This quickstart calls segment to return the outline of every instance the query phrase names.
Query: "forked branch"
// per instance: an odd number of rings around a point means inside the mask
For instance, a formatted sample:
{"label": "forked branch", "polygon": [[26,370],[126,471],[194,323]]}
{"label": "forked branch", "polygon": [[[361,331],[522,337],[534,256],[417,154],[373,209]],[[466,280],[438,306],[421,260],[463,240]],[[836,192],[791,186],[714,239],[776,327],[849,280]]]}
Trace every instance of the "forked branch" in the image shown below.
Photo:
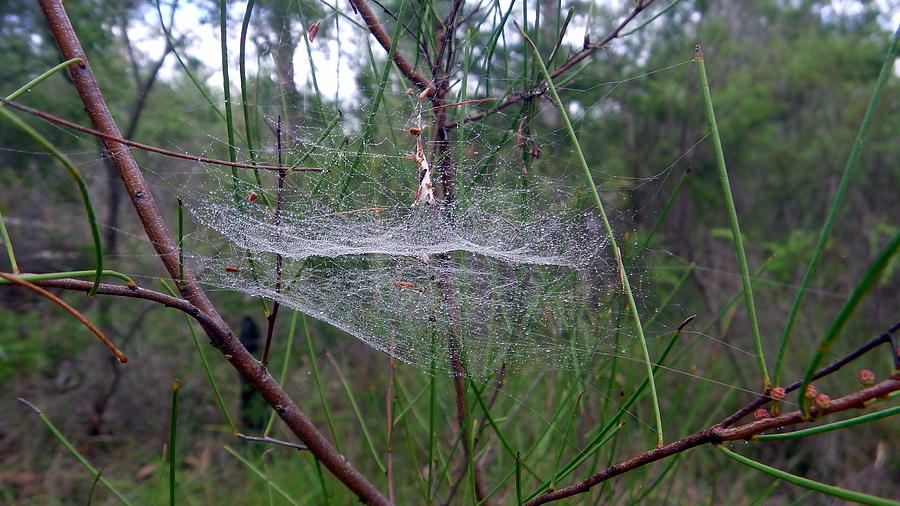
{"label": "forked branch", "polygon": [[[591,488],[612,478],[659,460],[672,456],[705,444],[717,444],[728,441],[746,440],[767,431],[793,426],[806,421],[799,410],[772,417],[760,419],[734,428],[728,426],[774,399],[766,393],[722,421],[705,429],[679,440],[645,452],[633,458],[619,463],[569,486],[541,494],[526,502],[524,506],[535,506],[588,492]],[[900,391],[900,374],[895,374],[878,384],[830,401],[827,407],[818,408],[812,413],[815,419],[853,409],[865,409],[868,401],[884,397],[893,392]],[[891,337],[900,327],[900,321],[885,332],[851,353],[817,372],[815,378],[820,378],[831,374],[881,344],[889,344],[896,368],[899,359]],[[800,387],[798,382],[784,389],[790,391]]]}
{"label": "forked branch", "polygon": [[40,6],[59,48],[66,59],[78,57],[86,63],[69,67],[70,73],[79,95],[96,130],[108,136],[104,141],[147,235],[172,279],[177,281],[183,297],[195,307],[207,322],[203,327],[211,342],[243,377],[253,386],[318,460],[340,481],[363,501],[372,504],[388,504],[387,499],[341,455],[254,357],[241,345],[189,270],[184,268],[182,278],[178,244],[173,240],[144,178],[127,145],[121,142],[122,136],[108,109],[92,70],[64,8],[59,0],[40,0]]}

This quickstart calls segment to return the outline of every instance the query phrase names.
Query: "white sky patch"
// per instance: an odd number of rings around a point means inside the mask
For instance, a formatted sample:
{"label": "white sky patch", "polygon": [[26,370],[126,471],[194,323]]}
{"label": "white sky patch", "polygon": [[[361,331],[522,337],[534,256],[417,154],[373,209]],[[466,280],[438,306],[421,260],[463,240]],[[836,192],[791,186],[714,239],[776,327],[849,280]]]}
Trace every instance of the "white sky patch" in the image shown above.
{"label": "white sky patch", "polygon": [[[323,22],[319,35],[311,45],[312,59],[319,88],[325,98],[331,100],[337,96],[342,103],[357,98],[356,72],[350,68],[351,56],[357,52],[359,36],[354,36],[354,30],[348,30],[349,22],[345,20],[338,21],[342,42],[322,36],[328,23],[330,30],[334,31],[336,17],[332,16]],[[220,30],[217,25],[201,22],[208,13],[195,3],[181,2],[178,8],[173,26],[167,26],[176,41],[185,36],[190,42],[179,49],[182,58],[196,58],[206,66],[205,83],[215,90],[222,88]],[[156,10],[148,10],[141,21],[130,26],[129,34],[135,47],[145,58],[157,58],[163,51],[166,43]],[[298,43],[294,58],[295,82],[299,89],[312,91],[312,77],[308,54],[305,46],[308,27],[295,22],[294,29]],[[245,66],[249,76],[256,75],[260,61],[264,70],[269,72],[269,77],[275,80],[274,65],[271,56],[260,57],[257,42],[265,39],[267,34],[260,32],[251,22],[247,33]],[[229,74],[233,89],[239,89],[239,47],[242,10],[232,9],[229,13],[228,40]],[[183,71],[175,58],[171,56],[160,71],[162,79],[170,80]],[[164,21],[168,23],[171,10],[163,8]]]}
{"label": "white sky patch", "polygon": [[[326,100],[336,100],[345,105],[359,103],[356,79],[358,72],[354,67],[369,64],[362,54],[362,46],[370,36],[348,21],[332,12],[326,15],[317,38],[311,45],[312,62],[320,91]],[[218,25],[201,22],[209,13],[193,2],[180,2],[171,31],[175,38],[188,37],[189,43],[182,50],[182,57],[189,56],[203,62],[206,67],[205,82],[214,90],[221,89],[221,51]],[[594,39],[600,36],[596,31],[604,22],[596,18],[599,7],[621,9],[621,3],[610,0],[598,0],[585,10],[575,13],[563,41],[564,46],[576,50],[581,48],[586,32]],[[149,8],[141,22],[132,24],[129,34],[137,50],[146,58],[156,58],[164,49],[165,41],[156,11]],[[294,60],[296,85],[303,91],[312,92],[312,76],[309,58],[305,45],[308,26],[301,26],[299,22],[293,25],[298,43]],[[242,9],[234,8],[230,11],[228,38],[230,78],[235,91],[239,83],[238,54]],[[258,49],[256,41],[264,40],[266,34],[258,31],[251,22],[247,37],[246,69],[249,75],[255,75],[258,69]],[[882,14],[878,22],[887,29],[894,30],[900,22],[900,0],[877,0],[876,4]],[[864,9],[860,1],[836,0],[822,10],[822,16],[846,16],[859,13]],[[175,58],[170,58],[161,71],[161,78],[170,80],[182,71]],[[521,38],[510,22],[504,31],[507,48],[521,46]],[[269,72],[269,78],[275,79],[271,57],[262,58],[263,69]],[[511,18],[522,23],[523,13],[520,6],[514,6]],[[500,0],[500,9],[504,12],[508,9],[510,0]],[[660,16],[648,29],[666,22],[666,16]],[[376,44],[372,51],[381,58],[383,52]],[[171,11],[164,8],[163,15],[167,23]],[[534,17],[532,13],[529,20],[529,31],[533,29]],[[645,15],[651,15],[659,8],[655,7]],[[351,9],[347,7],[343,10],[352,15]],[[563,17],[568,8],[563,5]],[[568,50],[564,49],[560,54],[565,55]]]}

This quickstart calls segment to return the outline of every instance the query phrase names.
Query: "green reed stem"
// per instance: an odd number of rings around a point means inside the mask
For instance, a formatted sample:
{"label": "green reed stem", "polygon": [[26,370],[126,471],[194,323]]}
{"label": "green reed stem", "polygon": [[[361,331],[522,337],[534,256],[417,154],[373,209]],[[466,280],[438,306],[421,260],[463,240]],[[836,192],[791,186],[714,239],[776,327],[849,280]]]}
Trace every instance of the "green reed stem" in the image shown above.
{"label": "green reed stem", "polygon": [[236,451],[227,445],[226,444],[223,448],[237,459],[255,474],[280,495],[288,502],[291,504],[299,506],[299,503],[283,489],[268,477],[267,474],[258,468],[251,462]]}
{"label": "green reed stem", "polygon": [[99,286],[103,271],[103,250],[95,213],[92,204],[85,181],[80,172],[64,153],[60,150],[45,137],[19,118],[10,113],[5,108],[0,108],[0,114],[20,129],[50,153],[60,164],[64,166],[76,182],[78,187],[89,223],[94,247],[96,265],[94,283],[88,294],[90,296],[94,296]]}
{"label": "green reed stem", "polygon": [[695,48],[695,58],[708,122],[711,134],[723,197],[730,223],[737,261],[741,273],[745,303],[758,365],[763,382],[763,389],[767,390],[772,387],[765,360],[752,288],[752,282],[745,252],[736,209],[729,181],[723,148],[716,121],[702,50],[698,44]]}
{"label": "green reed stem", "polygon": [[748,458],[734,452],[721,445],[714,445],[717,450],[735,460],[752,468],[793,484],[804,488],[842,499],[863,504],[881,506],[899,506],[900,502],[863,493],[849,490],[839,487],[826,484],[792,474]]}
{"label": "green reed stem", "polygon": [[752,440],[761,441],[769,441],[791,439],[805,437],[866,423],[898,414],[900,414],[900,406],[895,406],[890,408],[860,416],[819,426],[785,433],[767,434],[755,436]]}
{"label": "green reed stem", "polygon": [[338,452],[342,452],[338,435],[332,414],[326,398],[319,371],[317,362],[317,357],[311,335],[309,331],[307,318],[305,314],[300,314],[301,322],[306,340],[311,370],[314,382],[332,437],[334,445]]}
{"label": "green reed stem", "polygon": [[365,440],[375,462],[378,467],[383,473],[386,472],[386,468],[379,457],[374,445],[374,443],[365,423],[366,419],[362,415],[349,384],[340,367],[330,353],[326,352],[327,357],[334,367],[340,381],[343,389],[350,403],[352,409],[357,418],[358,423],[362,431]]}
{"label": "green reed stem", "polygon": [[882,272],[890,265],[892,259],[900,247],[900,233],[897,232],[866,271],[835,318],[822,340],[814,356],[807,366],[803,381],[798,391],[802,393],[799,397],[800,410],[804,416],[808,417],[808,401],[805,395],[802,395],[822,360],[831,349],[852,315],[863,299],[877,281]]}
{"label": "green reed stem", "polygon": [[687,179],[690,174],[690,170],[686,170],[679,179],[675,187],[670,195],[641,245],[641,249],[646,249],[660,226],[664,221],[671,209],[677,197],[680,193]]}
{"label": "green reed stem", "polygon": [[888,51],[851,149],[840,181],[825,221],[820,231],[817,243],[798,287],[781,336],[774,372],[774,379],[776,386],[780,381],[782,368],[791,333],[806,293],[806,289],[815,271],[822,252],[830,235],[831,230],[842,205],[850,182],[853,178],[862,147],[871,119],[875,113],[886,83],[891,74],[891,70],[900,46],[900,26],[898,26]]}
{"label": "green reed stem", "polygon": [[10,263],[13,274],[19,274],[20,272],[15,256],[14,250],[3,218],[2,212],[0,212],[0,235],[2,238]]}
{"label": "green reed stem", "polygon": [[33,404],[23,398],[18,398],[18,400],[32,409],[36,412],[38,416],[54,436],[81,464],[92,476],[102,484],[123,504],[130,505],[130,501],[111,484],[106,478],[101,475],[101,471],[91,465],[88,461],[66,438],[43,412],[43,411]]}
{"label": "green reed stem", "polygon": [[170,423],[169,461],[169,504],[175,506],[175,495],[176,485],[175,481],[176,469],[175,461],[177,428],[178,400],[178,395],[181,385],[181,381],[176,379],[172,383],[172,397]]}
{"label": "green reed stem", "polygon": [[[298,311],[293,311],[289,327],[288,338],[284,355],[284,359],[279,376],[279,385],[285,385],[292,348],[292,344],[296,333],[296,326],[298,315]],[[276,415],[276,411],[272,411],[265,427],[264,436],[268,436],[271,432]]]}
{"label": "green reed stem", "polygon": [[673,0],[673,1],[654,15],[633,29],[619,35],[619,38],[622,38],[637,32],[645,27],[661,16],[665,14],[683,0]]}
{"label": "green reed stem", "polygon": [[[231,104],[231,96],[229,76],[228,48],[227,43],[227,0],[220,0],[219,8],[220,12],[220,42],[222,66],[224,106],[228,145],[229,160],[234,163],[237,159],[235,143],[235,133],[232,109]],[[236,167],[231,167],[232,182],[235,195],[235,200],[239,200],[237,184],[239,180]]]}
{"label": "green reed stem", "polygon": [[[618,431],[621,427],[620,420],[650,384],[649,378],[645,378],[642,382],[626,401],[619,406],[615,413],[600,429],[590,442],[574,457],[564,466],[557,471],[552,481],[557,482],[572,472],[601,448],[611,437],[610,431]],[[674,347],[685,326],[691,322],[695,317],[691,316],[684,321],[675,332],[660,355],[657,363],[653,365],[652,374],[655,374],[662,365]],[[526,501],[547,490],[551,482],[549,480],[527,497]]]}
{"label": "green reed stem", "polygon": [[[82,270],[80,271],[71,271],[47,273],[35,274],[18,274],[17,278],[25,281],[34,282],[51,280],[69,278],[88,278],[96,275],[96,270]],[[101,270],[102,276],[106,276],[115,277],[126,282],[129,287],[137,287],[136,283],[127,275],[111,270]],[[0,285],[9,284],[11,283],[4,279],[0,279]]]}
{"label": "green reed stem", "polygon": [[[22,94],[31,90],[31,88],[35,86],[57,72],[73,64],[83,64],[84,60],[80,58],[72,58],[56,65],[47,70],[4,98],[7,102],[13,100]],[[0,103],[0,107],[4,107],[5,103]]]}
{"label": "green reed stem", "polygon": [[525,32],[516,24],[519,31],[531,48],[535,55],[534,60],[538,65],[542,73],[568,133],[597,207],[610,240],[610,245],[617,262],[620,277],[633,318],[641,347],[647,376],[649,383],[656,427],[658,446],[664,446],[663,429],[656,386],[653,376],[653,368],[638,309],[623,262],[622,255],[613,231],[576,134],[567,113],[566,109],[559,96],[544,62],[537,48]]}
{"label": "green reed stem", "polygon": [[[213,390],[214,396],[219,407],[232,434],[238,433],[236,426],[230,415],[217,383],[212,372],[204,352],[203,347],[195,331],[193,320],[187,315],[185,315],[192,338],[194,344],[200,358],[202,366],[206,374],[208,380]],[[179,297],[178,293],[165,280],[161,279],[159,281],[167,292],[174,297]]]}

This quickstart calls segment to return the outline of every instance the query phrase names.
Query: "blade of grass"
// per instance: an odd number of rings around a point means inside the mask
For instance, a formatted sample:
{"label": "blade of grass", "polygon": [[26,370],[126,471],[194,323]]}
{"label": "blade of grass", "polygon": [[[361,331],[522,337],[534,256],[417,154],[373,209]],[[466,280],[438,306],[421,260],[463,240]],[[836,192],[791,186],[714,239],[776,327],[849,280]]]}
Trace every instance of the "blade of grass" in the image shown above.
{"label": "blade of grass", "polygon": [[891,74],[891,70],[900,46],[900,26],[897,27],[890,45],[862,120],[851,149],[840,181],[834,196],[827,216],[819,234],[818,240],[795,295],[794,300],[788,314],[781,337],[773,375],[775,384],[779,384],[785,356],[792,330],[804,298],[808,284],[811,280],[834,223],[843,203],[850,182],[853,178],[864,140],[872,117],[875,113],[886,83]]}
{"label": "blade of grass", "polygon": [[[229,76],[228,48],[227,43],[227,0],[220,0],[219,6],[220,14],[220,45],[221,53],[225,120],[228,144],[229,161],[236,162],[237,159],[235,141],[235,133],[232,109],[231,104],[231,96]],[[240,201],[240,197],[238,194],[238,176],[236,168],[231,167],[231,172],[233,188],[235,195],[235,201]]]}
{"label": "blade of grass", "polygon": [[765,360],[752,288],[752,282],[745,252],[736,209],[729,181],[722,144],[718,129],[705,67],[705,62],[701,47],[698,44],[695,48],[695,58],[708,124],[712,139],[722,192],[731,228],[735,248],[735,252],[741,275],[748,320],[751,330],[758,365],[763,382],[763,390],[767,391],[772,387]]}
{"label": "blade of grass", "polygon": [[[92,270],[84,270],[80,271],[68,271],[36,274],[26,273],[20,273],[16,276],[18,279],[30,282],[36,282],[68,278],[88,278],[96,275],[96,271]],[[111,270],[103,269],[101,275],[114,277],[125,281],[130,288],[137,287],[136,283],[127,275]],[[0,285],[4,284],[8,284],[11,282],[4,279],[0,279]]]}
{"label": "blade of grass", "polygon": [[317,363],[317,357],[309,330],[306,314],[300,314],[301,322],[306,340],[311,370],[314,382],[332,437],[335,447],[340,452],[342,452],[338,435],[330,408],[326,398]]}
{"label": "blade of grass", "polygon": [[176,379],[172,381],[172,398],[171,405],[170,428],[169,457],[169,504],[175,506],[175,495],[176,485],[175,481],[176,469],[175,463],[176,447],[177,425],[178,403],[178,393],[181,387],[181,381]]}
{"label": "blade of grass", "polygon": [[638,309],[631,288],[614,232],[608,218],[576,134],[566,111],[567,111],[559,96],[548,71],[537,48],[528,36],[516,23],[517,28],[529,45],[535,56],[534,60],[539,66],[571,140],[577,157],[589,186],[606,232],[609,237],[610,245],[617,262],[622,285],[631,311],[641,347],[647,376],[649,382],[657,436],[657,446],[661,447],[664,443],[663,430],[659,405],[655,382],[653,378],[653,369]]}
{"label": "blade of grass", "polygon": [[[818,366],[833,346],[852,315],[863,299],[876,282],[900,247],[900,233],[897,233],[882,250],[879,255],[866,271],[835,318],[822,340],[815,354],[807,366],[804,378],[798,391],[803,393],[813,378]],[[804,414],[804,418],[808,416],[808,404],[806,396],[801,394],[799,398],[800,411]]]}
{"label": "blade of grass", "polygon": [[101,471],[92,466],[84,456],[72,445],[43,412],[42,410],[27,400],[20,397],[18,400],[33,410],[58,441],[71,453],[92,476],[102,484],[123,504],[130,505],[130,501],[111,484],[106,478],[101,475]]}
{"label": "blade of grass", "polygon": [[516,452],[515,461],[515,480],[516,502],[517,506],[522,504],[522,486],[521,471],[521,454],[518,452]]}
{"label": "blade of grass", "polygon": [[664,221],[671,209],[684,184],[691,172],[690,170],[685,170],[676,185],[653,224],[646,237],[641,245],[641,249],[646,249],[660,226]]}
{"label": "blade of grass", "polygon": [[791,439],[810,436],[869,422],[895,415],[900,413],[900,406],[894,406],[894,407],[852,418],[819,426],[785,433],[767,434],[754,436],[752,440],[761,441],[770,441]]}
{"label": "blade of grass", "polygon": [[103,250],[98,226],[95,214],[85,181],[80,172],[63,152],[46,138],[18,117],[10,113],[4,108],[0,108],[0,114],[15,125],[50,153],[69,173],[76,182],[89,223],[94,246],[96,266],[94,284],[88,294],[91,297],[95,295],[101,280],[103,269]]}
{"label": "blade of grass", "polygon": [[362,415],[349,384],[340,367],[330,353],[326,351],[326,356],[335,369],[344,391],[357,418],[358,423],[362,431],[365,440],[376,464],[382,473],[386,472],[386,468],[379,457],[370,434],[365,423],[365,419]]}
{"label": "blade of grass", "polygon": [[[213,390],[214,396],[219,407],[232,434],[238,434],[236,426],[230,415],[217,383],[215,379],[205,355],[203,348],[194,328],[193,321],[189,316],[185,315],[192,339],[201,361],[202,366],[206,374],[208,380]],[[165,280],[161,279],[159,281],[167,292],[174,297],[178,297],[177,293]]]}
{"label": "blade of grass", "polygon": [[567,30],[575,11],[575,7],[569,7],[565,20],[558,32],[558,36],[556,40],[553,48],[549,56],[546,61],[546,65],[552,66],[561,46]]}
{"label": "blade of grass", "polygon": [[839,487],[826,484],[792,474],[745,457],[721,445],[714,445],[717,450],[731,458],[747,466],[780,479],[801,487],[845,500],[869,505],[882,506],[899,506],[900,502],[863,493],[849,490]]}
{"label": "blade of grass", "polygon": [[665,14],[679,3],[682,1],[680,0],[673,0],[673,1],[654,15],[633,29],[619,35],[619,38],[622,38],[637,32],[645,27],[661,16]]}
{"label": "blade of grass", "polygon": [[20,272],[16,259],[14,251],[3,217],[2,212],[0,212],[0,234],[4,243],[10,263],[13,274],[19,274]]}
{"label": "blade of grass", "polygon": [[[61,70],[73,64],[82,64],[85,62],[80,58],[72,58],[56,65],[47,70],[24,85],[5,97],[5,101],[11,101],[32,88],[60,70]],[[6,104],[0,103],[0,107],[2,107]]]}
{"label": "blade of grass", "polygon": [[[292,344],[296,333],[296,325],[299,312],[295,311],[292,314],[288,334],[288,338],[284,354],[284,359],[279,376],[279,384],[284,386],[286,379],[292,348]],[[270,415],[264,430],[264,435],[268,436],[271,432],[276,415],[277,414],[273,411]]]}
{"label": "blade of grass", "polygon": [[266,473],[259,469],[251,462],[236,451],[227,445],[226,444],[223,448],[237,459],[280,495],[291,504],[299,506],[298,502],[278,485],[269,478]]}
{"label": "blade of grass", "polygon": [[[616,412],[601,428],[590,442],[583,449],[555,474],[553,481],[557,482],[569,474],[576,468],[589,458],[610,439],[609,431],[617,430],[616,426],[627,411],[636,401],[649,384],[648,378],[644,378],[642,382],[626,401],[620,405]],[[696,316],[691,316],[680,324],[660,355],[657,363],[653,365],[652,374],[656,373],[672,350],[683,330]],[[526,502],[546,490],[550,484],[549,480],[527,497]]]}

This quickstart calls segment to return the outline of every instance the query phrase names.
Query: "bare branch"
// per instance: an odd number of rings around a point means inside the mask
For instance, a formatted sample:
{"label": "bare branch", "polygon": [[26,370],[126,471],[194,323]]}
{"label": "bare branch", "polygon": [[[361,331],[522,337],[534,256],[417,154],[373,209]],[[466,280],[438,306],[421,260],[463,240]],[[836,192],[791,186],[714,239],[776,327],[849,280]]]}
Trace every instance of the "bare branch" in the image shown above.
{"label": "bare branch", "polygon": [[[35,116],[80,132],[95,136],[106,141],[108,146],[110,142],[137,148],[146,151],[160,154],[171,157],[212,164],[240,168],[276,171],[284,170],[285,167],[261,165],[233,162],[174,152],[123,138],[120,134],[114,135],[85,127],[53,115],[0,98],[0,104],[5,105],[17,110],[31,114]],[[309,171],[322,172],[322,168],[294,167],[291,171]]]}
{"label": "bare branch", "polygon": [[[651,463],[705,444],[748,439],[765,431],[786,427],[804,422],[802,415],[798,410],[777,417],[754,421],[742,426],[729,429],[716,425],[659,448],[655,448],[629,460],[621,462],[570,486],[542,494],[525,503],[525,506],[534,506],[584,493],[593,487],[609,479]],[[830,406],[815,412],[815,416],[819,417],[852,409],[860,409],[865,407],[865,402],[900,390],[900,375],[895,375],[890,378],[873,386],[831,401]]]}
{"label": "bare branch", "polygon": [[[76,309],[58,297],[33,283],[20,278],[16,275],[0,272],[0,278],[4,279],[13,284],[24,287],[57,304],[68,312],[98,337],[103,344],[113,353],[120,363],[127,363],[127,358],[123,352],[105,336],[105,334]],[[85,282],[93,286],[95,283]]]}
{"label": "bare branch", "polygon": [[[350,0],[351,5],[358,12],[365,22],[372,34],[387,53],[390,54],[393,43],[390,37],[382,25],[365,0]],[[423,90],[429,87],[431,83],[426,77],[416,71],[414,67],[397,48],[393,54],[393,61],[397,67],[406,78],[418,87]]]}
{"label": "bare branch", "polygon": [[[588,44],[581,50],[551,72],[551,78],[555,78],[563,74],[598,50],[604,49],[609,42],[618,37],[622,30],[635,19],[635,17],[652,4],[655,0],[637,1],[634,8],[628,16],[599,42],[592,44]],[[467,116],[462,122],[467,123],[480,120],[512,105],[527,99],[542,95],[548,90],[546,82],[541,82],[532,88],[512,93],[494,108]],[[459,126],[460,121],[445,124],[445,128],[454,128]]]}
{"label": "bare branch", "polygon": [[390,504],[373,484],[360,473],[341,455],[254,357],[250,355],[232,333],[190,271],[185,269],[181,278],[178,245],[172,238],[145,180],[127,145],[120,141],[122,137],[108,109],[81,45],[60,0],[40,0],[40,6],[62,54],[67,59],[79,56],[86,63],[69,67],[71,76],[87,112],[96,129],[108,137],[104,140],[147,235],[172,279],[181,281],[178,286],[182,294],[209,321],[203,327],[211,342],[274,409],[295,435],[306,444],[312,454],[340,481],[366,503],[382,505]]}

